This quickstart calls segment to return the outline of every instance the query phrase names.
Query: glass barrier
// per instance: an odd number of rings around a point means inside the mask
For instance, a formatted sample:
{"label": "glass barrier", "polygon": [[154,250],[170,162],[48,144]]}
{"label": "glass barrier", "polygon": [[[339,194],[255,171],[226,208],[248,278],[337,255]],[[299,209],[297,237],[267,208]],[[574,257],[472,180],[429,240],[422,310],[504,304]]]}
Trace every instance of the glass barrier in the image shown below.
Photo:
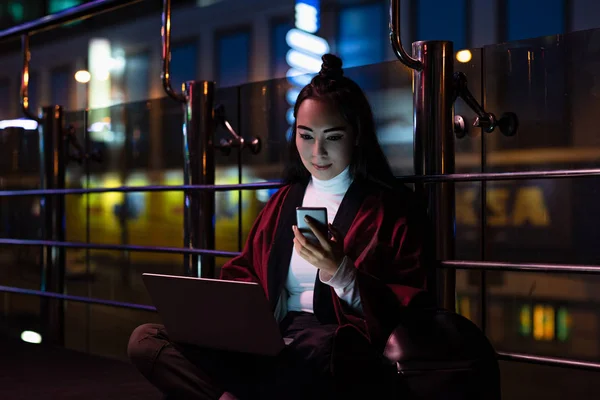
{"label": "glass barrier", "polygon": [[[40,185],[39,167],[38,136],[37,131],[18,128],[7,128],[0,130],[0,190],[17,190],[38,189]],[[0,238],[37,240],[41,238],[40,197],[0,197]],[[36,247],[13,245],[0,245],[0,285],[32,289],[39,289],[41,282],[40,262],[43,249]],[[0,334],[18,337],[25,331],[40,332],[40,299],[36,297],[6,293],[0,293]]]}
{"label": "glass barrier", "polygon": [[[498,115],[505,111],[517,112],[521,128],[516,136],[506,138],[498,131],[485,136],[485,172],[507,172],[598,168],[600,164],[600,140],[594,120],[598,103],[597,76],[597,62],[600,52],[596,44],[598,31],[583,31],[565,35],[551,36],[485,47],[484,89],[488,110]],[[600,222],[597,200],[600,195],[598,178],[519,180],[487,183],[486,192],[487,223],[484,229],[484,254],[486,260],[497,261],[577,264],[598,264],[600,253],[597,244]],[[498,350],[596,361],[600,356],[600,343],[598,339],[600,277],[596,275],[539,274],[515,272],[493,273],[494,279],[488,279],[488,335]],[[506,392],[507,398],[526,398],[515,377],[531,382],[538,392],[534,397],[550,396],[582,398],[600,389],[596,379],[583,380],[586,374],[566,369],[557,370],[514,363],[503,363],[503,372],[509,377]]]}

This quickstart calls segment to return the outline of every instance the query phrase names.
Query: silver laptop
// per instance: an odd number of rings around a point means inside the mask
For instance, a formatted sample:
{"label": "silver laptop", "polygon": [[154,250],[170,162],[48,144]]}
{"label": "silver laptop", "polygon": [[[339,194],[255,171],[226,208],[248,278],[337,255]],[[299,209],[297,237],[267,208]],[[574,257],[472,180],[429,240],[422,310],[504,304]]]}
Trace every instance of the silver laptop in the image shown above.
{"label": "silver laptop", "polygon": [[174,342],[239,352],[263,355],[277,355],[284,347],[284,342],[268,301],[262,288],[256,283],[254,283],[143,273],[143,280],[152,300],[162,319],[170,338]]}

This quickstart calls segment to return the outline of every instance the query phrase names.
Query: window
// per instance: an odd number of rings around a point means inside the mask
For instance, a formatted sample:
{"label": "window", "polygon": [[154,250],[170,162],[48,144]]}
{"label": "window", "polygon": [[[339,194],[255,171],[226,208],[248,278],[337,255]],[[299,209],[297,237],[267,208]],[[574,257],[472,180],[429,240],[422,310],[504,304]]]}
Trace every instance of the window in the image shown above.
{"label": "window", "polygon": [[143,52],[127,56],[125,65],[124,78],[124,83],[125,97],[126,101],[130,102],[146,100],[148,96],[150,80],[149,68],[150,58],[148,53]]}
{"label": "window", "polygon": [[293,25],[291,21],[279,21],[272,24],[271,29],[271,58],[270,62],[271,70],[271,78],[277,78],[284,77],[289,67],[286,61],[286,55],[289,49],[289,47],[286,41],[286,35],[289,30],[293,28]]}
{"label": "window", "polygon": [[543,5],[537,0],[509,0],[507,4],[508,34],[508,40],[512,41],[562,33],[564,32],[564,18],[565,20],[564,0],[544,0]]}
{"label": "window", "polygon": [[457,313],[463,316],[468,319],[472,320],[472,306],[471,299],[469,296],[463,295],[459,295],[457,296],[456,307],[456,313]]}
{"label": "window", "polygon": [[250,33],[248,30],[219,35],[217,41],[216,51],[217,59],[217,84],[221,87],[225,87],[239,85],[245,83],[249,80],[250,68]]}
{"label": "window", "polygon": [[191,41],[174,45],[171,49],[171,62],[170,66],[171,80],[172,87],[177,91],[181,91],[182,84],[188,81],[196,80],[197,62],[197,45],[196,41]]}
{"label": "window", "polygon": [[70,69],[67,67],[60,67],[52,70],[51,75],[51,101],[52,105],[59,105],[65,107],[65,108],[69,106],[69,99],[71,84],[74,79],[70,72]]}
{"label": "window", "polygon": [[540,304],[530,305],[526,304],[521,306],[519,312],[519,334],[524,337],[530,337],[537,341],[565,341],[569,339],[572,322],[571,317],[566,307],[557,307],[547,304]]}
{"label": "window", "polygon": [[381,39],[387,37],[388,16],[386,14],[386,8],[383,2],[375,3],[342,8],[338,16],[338,27],[337,52],[344,62],[344,67],[350,67],[376,63],[385,61],[387,50],[389,46],[388,42]]}
{"label": "window", "polygon": [[466,0],[421,0],[417,2],[417,40],[435,40],[454,41],[454,51],[466,48],[467,44],[466,35],[467,20],[466,19]]}

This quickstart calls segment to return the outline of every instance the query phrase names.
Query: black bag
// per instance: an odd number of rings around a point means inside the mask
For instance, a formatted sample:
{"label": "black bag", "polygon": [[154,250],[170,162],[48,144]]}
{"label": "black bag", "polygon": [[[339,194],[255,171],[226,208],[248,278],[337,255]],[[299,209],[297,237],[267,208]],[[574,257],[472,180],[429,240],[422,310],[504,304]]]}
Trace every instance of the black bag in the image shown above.
{"label": "black bag", "polygon": [[466,318],[448,310],[433,308],[415,308],[407,307],[401,311],[401,322],[390,336],[384,350],[384,357],[396,366],[398,373],[397,390],[402,400],[435,400],[439,399],[450,400],[497,400],[501,400],[500,374],[496,353],[489,341],[476,325]]}

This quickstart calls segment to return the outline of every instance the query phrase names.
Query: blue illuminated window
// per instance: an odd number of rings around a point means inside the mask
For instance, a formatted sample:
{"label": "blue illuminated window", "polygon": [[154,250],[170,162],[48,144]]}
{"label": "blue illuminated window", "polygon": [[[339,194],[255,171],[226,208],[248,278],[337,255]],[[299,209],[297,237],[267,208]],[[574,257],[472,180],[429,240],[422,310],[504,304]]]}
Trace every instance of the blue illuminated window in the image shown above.
{"label": "blue illuminated window", "polygon": [[349,67],[377,63],[384,61],[386,54],[386,50],[389,45],[386,39],[387,26],[388,22],[386,14],[386,9],[383,2],[374,3],[343,8],[340,12],[338,18],[338,28],[337,53],[342,58],[345,67]]}
{"label": "blue illuminated window", "polygon": [[286,61],[286,55],[289,49],[289,47],[286,41],[286,35],[289,30],[293,28],[293,24],[288,21],[286,22],[278,22],[273,24],[271,28],[271,63],[270,61],[271,69],[271,77],[276,78],[284,77],[289,67]]}
{"label": "blue illuminated window", "polygon": [[179,92],[181,87],[184,82],[196,80],[197,62],[197,44],[195,41],[191,41],[181,44],[172,46],[171,51],[171,70],[170,68],[171,75],[172,87]]}
{"label": "blue illuminated window", "polygon": [[132,55],[127,55],[126,60],[124,78],[126,98],[128,102],[139,101],[147,99],[149,94],[149,88],[150,78],[149,69],[150,65],[149,58],[149,54],[144,52]]}
{"label": "blue illuminated window", "polygon": [[546,0],[542,2],[535,0],[509,0],[507,4],[508,28],[507,26],[508,41],[527,39],[542,36],[558,34],[564,32],[564,21],[565,19],[564,0]]}
{"label": "blue illuminated window", "polygon": [[441,40],[454,42],[454,50],[465,49],[467,45],[466,34],[467,23],[471,22],[466,20],[466,0],[419,0],[418,5],[417,34],[417,40]]}
{"label": "blue illuminated window", "polygon": [[52,105],[60,105],[66,108],[69,106],[69,98],[71,85],[74,79],[69,68],[63,67],[52,70],[51,75],[51,101]]}
{"label": "blue illuminated window", "polygon": [[216,49],[217,55],[217,85],[221,87],[226,87],[238,85],[248,82],[250,74],[250,31],[239,31],[218,36]]}
{"label": "blue illuminated window", "polygon": [[49,0],[48,5],[48,13],[55,13],[77,6],[84,2],[80,0]]}

